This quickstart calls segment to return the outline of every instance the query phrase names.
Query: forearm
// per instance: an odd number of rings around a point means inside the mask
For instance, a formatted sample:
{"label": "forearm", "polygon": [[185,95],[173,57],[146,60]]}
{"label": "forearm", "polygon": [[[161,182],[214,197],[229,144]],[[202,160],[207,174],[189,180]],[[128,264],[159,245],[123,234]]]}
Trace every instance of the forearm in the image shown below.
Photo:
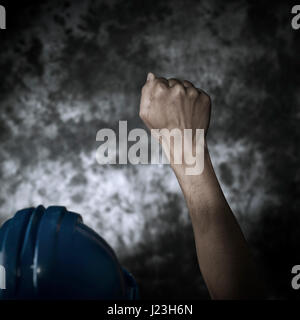
{"label": "forearm", "polygon": [[182,166],[173,166],[174,171],[178,179],[186,200],[190,215],[194,232],[198,259],[201,271],[212,298],[219,299],[231,299],[258,298],[262,296],[261,286],[258,279],[255,268],[244,237],[238,224],[224,196],[219,184],[212,165],[207,147],[205,147],[204,166],[204,170],[202,174],[193,176],[185,175]]}

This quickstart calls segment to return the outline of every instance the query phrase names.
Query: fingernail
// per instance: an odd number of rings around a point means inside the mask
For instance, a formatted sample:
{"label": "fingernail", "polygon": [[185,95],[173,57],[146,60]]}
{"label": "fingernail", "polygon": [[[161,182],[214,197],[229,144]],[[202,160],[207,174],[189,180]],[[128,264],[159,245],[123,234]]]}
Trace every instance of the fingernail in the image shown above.
{"label": "fingernail", "polygon": [[155,77],[153,73],[149,72],[147,76],[147,81],[155,80],[154,79]]}

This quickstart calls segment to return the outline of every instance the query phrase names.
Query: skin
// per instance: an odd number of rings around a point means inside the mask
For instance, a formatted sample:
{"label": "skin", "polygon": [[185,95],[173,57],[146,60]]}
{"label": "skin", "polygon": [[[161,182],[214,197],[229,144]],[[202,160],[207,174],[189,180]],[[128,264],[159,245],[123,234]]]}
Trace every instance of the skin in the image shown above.
{"label": "skin", "polygon": [[[197,128],[205,130],[204,149],[204,171],[198,175],[187,175],[185,170],[188,166],[183,160],[183,164],[174,164],[174,146],[171,141],[168,145],[162,144],[164,150],[169,149],[171,155],[170,164],[178,180],[187,204],[193,228],[199,265],[202,274],[212,299],[256,299],[264,297],[264,291],[244,236],[225,198],[217,178],[211,161],[206,139],[206,135],[209,127],[211,108],[211,101],[209,96],[203,91],[194,87],[192,83],[186,80],[182,82],[176,79],[157,78],[154,74],[149,73],[145,84],[142,89],[140,108],[140,117],[149,129],[161,129],[166,128],[170,130],[177,128],[181,130],[190,129],[194,132]],[[190,152],[195,150],[195,139],[193,139]]]}

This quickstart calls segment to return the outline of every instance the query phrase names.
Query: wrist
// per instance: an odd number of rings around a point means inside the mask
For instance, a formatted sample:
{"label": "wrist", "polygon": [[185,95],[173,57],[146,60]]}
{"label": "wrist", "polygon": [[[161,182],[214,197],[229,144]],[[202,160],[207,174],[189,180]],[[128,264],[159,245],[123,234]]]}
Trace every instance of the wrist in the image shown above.
{"label": "wrist", "polygon": [[199,147],[201,148],[200,152],[195,153],[195,147],[191,148],[194,150],[190,150],[191,155],[192,154],[196,156],[193,157],[194,163],[192,164],[187,164],[185,160],[185,155],[181,164],[178,164],[174,163],[174,158],[175,157],[171,156],[170,165],[179,180],[181,178],[186,178],[191,177],[189,178],[202,176],[206,170],[206,168],[210,162],[210,158],[206,138],[203,145]]}

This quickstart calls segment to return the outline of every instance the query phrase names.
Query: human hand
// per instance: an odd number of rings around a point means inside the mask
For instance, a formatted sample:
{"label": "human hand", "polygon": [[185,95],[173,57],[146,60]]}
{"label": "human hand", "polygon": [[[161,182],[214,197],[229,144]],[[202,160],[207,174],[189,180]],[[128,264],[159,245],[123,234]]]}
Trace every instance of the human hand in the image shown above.
{"label": "human hand", "polygon": [[[171,165],[178,163],[181,159],[185,165],[192,161],[186,161],[187,155],[192,155],[197,153],[197,133],[202,129],[205,136],[208,130],[210,118],[211,106],[210,97],[204,92],[194,87],[193,84],[186,80],[182,82],[176,79],[157,78],[154,74],[149,73],[144,87],[143,85],[140,106],[140,116],[153,135],[159,139],[162,144],[164,150],[171,161]],[[184,157],[176,151],[175,145],[176,141],[180,146],[182,151],[184,144]],[[185,129],[190,129],[191,137],[190,141],[183,138]],[[173,132],[174,145],[171,143],[170,132]]]}

